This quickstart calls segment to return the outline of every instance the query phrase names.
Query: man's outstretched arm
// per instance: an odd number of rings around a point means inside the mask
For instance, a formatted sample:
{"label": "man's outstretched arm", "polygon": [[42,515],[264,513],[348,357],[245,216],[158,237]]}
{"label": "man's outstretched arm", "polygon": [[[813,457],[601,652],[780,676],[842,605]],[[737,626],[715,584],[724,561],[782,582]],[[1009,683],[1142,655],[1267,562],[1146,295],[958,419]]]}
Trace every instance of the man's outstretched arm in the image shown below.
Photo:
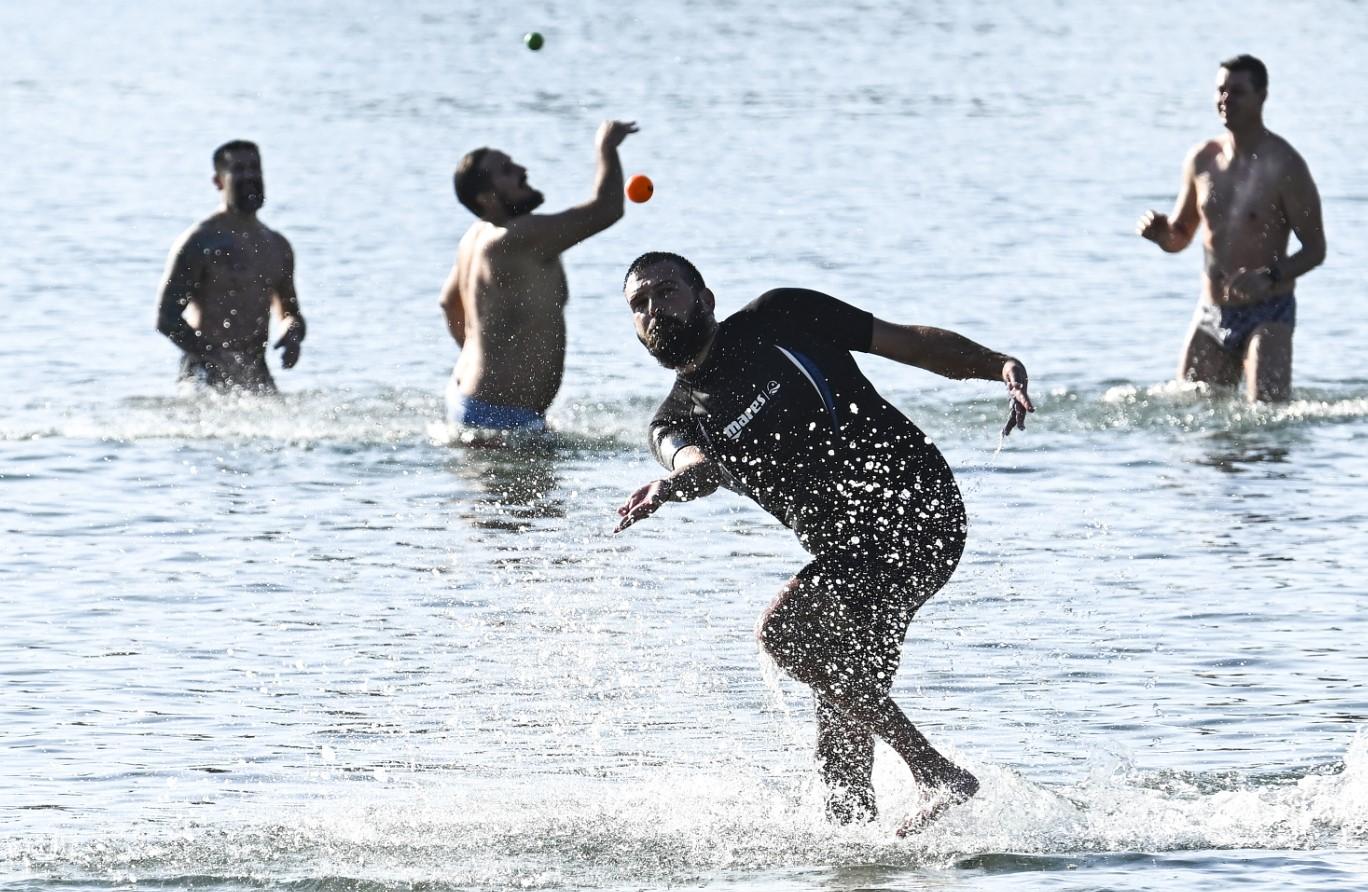
{"label": "man's outstretched arm", "polygon": [[627,136],[638,131],[634,122],[604,121],[595,137],[598,156],[594,196],[590,201],[561,212],[552,214],[528,214],[514,219],[509,226],[508,235],[499,242],[503,248],[527,251],[548,260],[554,259],[574,245],[607,228],[624,215],[623,171],[617,148]]}
{"label": "man's outstretched arm", "polygon": [[1003,433],[1008,434],[1012,428],[1024,429],[1025,414],[1035,411],[1027,391],[1028,377],[1024,365],[1013,357],[993,351],[955,332],[927,326],[898,325],[874,318],[869,352],[949,378],[966,379],[1001,380],[1006,384],[1012,401],[1011,415]]}
{"label": "man's outstretched arm", "polygon": [[619,521],[613,532],[618,533],[634,523],[651,515],[668,501],[688,501],[712,494],[724,480],[720,469],[698,446],[688,445],[675,452],[672,459],[673,469],[666,477],[651,482],[636,489],[618,509]]}

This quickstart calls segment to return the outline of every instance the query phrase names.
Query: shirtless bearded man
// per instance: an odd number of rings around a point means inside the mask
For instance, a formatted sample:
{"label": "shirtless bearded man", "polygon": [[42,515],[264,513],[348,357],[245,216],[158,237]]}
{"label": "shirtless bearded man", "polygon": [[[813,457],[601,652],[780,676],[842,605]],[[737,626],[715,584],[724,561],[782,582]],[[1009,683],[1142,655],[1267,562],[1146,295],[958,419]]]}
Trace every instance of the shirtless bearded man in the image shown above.
{"label": "shirtless bearded man", "polygon": [[450,333],[461,349],[447,391],[447,420],[455,426],[496,430],[543,430],[544,414],[559,389],[563,371],[566,336],[564,310],[568,292],[560,255],[572,246],[612,225],[624,215],[623,176],[617,148],[637,127],[632,123],[605,121],[597,131],[597,177],[591,200],[555,214],[533,214],[544,200],[542,194],[528,185],[526,169],[498,150],[483,147],[469,153],[459,163],[453,179],[458,200],[480,218],[464,235],[441,298]]}
{"label": "shirtless bearded man", "polygon": [[[1322,262],[1326,251],[1318,191],[1305,162],[1287,141],[1265,128],[1261,112],[1267,95],[1267,70],[1260,60],[1244,54],[1222,63],[1217,78],[1216,103],[1227,132],[1197,145],[1185,159],[1180,192],[1171,218],[1150,210],[1138,223],[1137,232],[1171,254],[1183,250],[1205,223],[1203,287],[1199,305],[1183,351],[1179,373],[1181,379],[1232,386],[1244,375],[1246,396],[1251,400],[1282,401],[1290,398],[1296,280]],[[1301,249],[1288,257],[1289,235],[1296,234]]]}
{"label": "shirtless bearded man", "polygon": [[256,215],[265,202],[260,152],[254,143],[238,140],[221,145],[213,154],[214,183],[222,196],[222,205],[215,213],[183,234],[171,250],[159,299],[157,329],[182,350],[181,378],[222,390],[237,389],[272,393],[277,389],[265,361],[271,311],[275,310],[285,331],[275,346],[282,351],[282,367],[291,369],[298,360],[306,329],[294,287],[294,255],[286,238],[262,224]]}

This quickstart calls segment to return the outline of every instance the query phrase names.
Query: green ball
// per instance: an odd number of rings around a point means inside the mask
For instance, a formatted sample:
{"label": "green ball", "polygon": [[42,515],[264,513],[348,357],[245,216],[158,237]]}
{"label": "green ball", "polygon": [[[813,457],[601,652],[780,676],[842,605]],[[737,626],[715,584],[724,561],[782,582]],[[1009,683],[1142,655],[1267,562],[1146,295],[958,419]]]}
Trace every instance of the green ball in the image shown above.
{"label": "green ball", "polygon": [[540,32],[528,32],[524,37],[524,42],[529,49],[535,51],[540,50],[544,44],[544,39]]}

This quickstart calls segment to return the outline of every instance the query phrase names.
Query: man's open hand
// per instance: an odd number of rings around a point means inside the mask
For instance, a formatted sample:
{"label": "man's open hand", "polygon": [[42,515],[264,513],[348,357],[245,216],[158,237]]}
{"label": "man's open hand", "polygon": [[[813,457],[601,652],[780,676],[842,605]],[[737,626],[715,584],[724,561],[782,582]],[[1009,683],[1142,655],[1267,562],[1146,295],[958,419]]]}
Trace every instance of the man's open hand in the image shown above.
{"label": "man's open hand", "polygon": [[1003,379],[1007,387],[1010,398],[1009,418],[1001,433],[1003,437],[1008,436],[1014,428],[1024,430],[1026,414],[1036,411],[1028,394],[1028,376],[1025,368],[1019,361],[1012,359],[1005,364],[1003,370]]}
{"label": "man's open hand", "polygon": [[632,493],[617,511],[620,519],[613,531],[615,535],[634,523],[651,515],[668,500],[667,496],[669,481],[660,479],[640,487]]}

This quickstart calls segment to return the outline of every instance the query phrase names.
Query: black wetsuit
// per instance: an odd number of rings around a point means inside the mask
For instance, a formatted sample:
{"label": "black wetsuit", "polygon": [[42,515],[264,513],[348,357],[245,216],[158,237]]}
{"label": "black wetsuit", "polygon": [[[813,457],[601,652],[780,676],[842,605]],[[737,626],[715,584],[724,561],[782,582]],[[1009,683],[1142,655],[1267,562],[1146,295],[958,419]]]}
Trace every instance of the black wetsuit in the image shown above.
{"label": "black wetsuit", "polygon": [[942,586],[954,570],[963,548],[967,520],[960,494],[947,463],[925,434],[881,397],[859,369],[850,352],[870,350],[872,315],[815,290],[785,288],[770,291],[721,322],[706,364],[692,374],[681,374],[651,422],[651,445],[658,460],[671,469],[675,453],[685,445],[697,445],[725,471],[732,485],[790,528],[815,559],[799,578],[821,575],[862,582],[857,588],[891,584],[900,589],[912,610]]}

